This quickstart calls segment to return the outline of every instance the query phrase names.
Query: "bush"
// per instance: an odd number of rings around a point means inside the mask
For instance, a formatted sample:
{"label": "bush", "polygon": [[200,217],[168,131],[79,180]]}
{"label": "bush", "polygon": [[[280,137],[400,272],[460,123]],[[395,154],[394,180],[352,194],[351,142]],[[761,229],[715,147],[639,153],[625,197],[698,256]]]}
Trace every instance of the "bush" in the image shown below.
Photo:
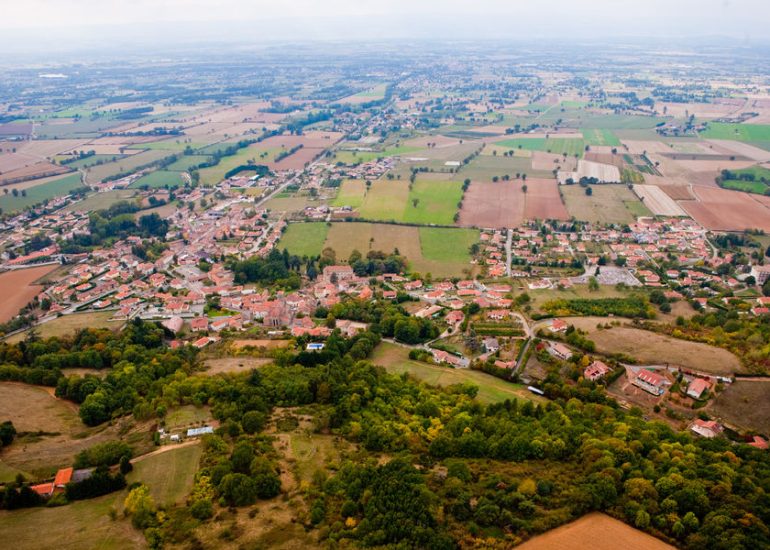
{"label": "bush", "polygon": [[107,466],[111,466],[119,463],[121,458],[125,456],[129,458],[132,456],[132,450],[126,443],[118,441],[108,441],[94,446],[81,452],[76,456],[74,466],[77,469],[92,467]]}
{"label": "bush", "polygon": [[194,503],[190,508],[191,515],[195,518],[202,521],[209,519],[213,516],[213,507],[212,502],[208,499],[202,499]]}

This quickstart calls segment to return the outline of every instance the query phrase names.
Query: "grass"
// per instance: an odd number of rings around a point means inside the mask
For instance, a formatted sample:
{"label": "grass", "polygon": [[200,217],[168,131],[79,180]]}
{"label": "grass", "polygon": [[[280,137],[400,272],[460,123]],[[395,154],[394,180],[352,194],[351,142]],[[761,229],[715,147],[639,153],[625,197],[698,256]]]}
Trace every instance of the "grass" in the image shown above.
{"label": "grass", "polygon": [[[85,168],[96,165],[97,163],[112,162],[124,157],[121,155],[96,154],[85,158],[79,159],[63,165],[68,168],[75,169]],[[69,158],[65,156],[59,158]]]}
{"label": "grass", "polygon": [[770,125],[748,124],[709,122],[707,128],[698,135],[704,138],[744,141],[751,142],[755,141],[764,142],[770,142]]}
{"label": "grass", "polygon": [[156,150],[179,152],[184,151],[188,146],[193,149],[197,149],[206,145],[205,143],[190,143],[171,138],[173,139],[161,140],[153,142],[139,143],[131,146],[129,149]]}
{"label": "grass", "polygon": [[162,188],[167,186],[170,188],[183,186],[184,180],[179,172],[164,170],[159,170],[150,173],[140,178],[131,184],[130,188],[140,188],[144,186],[147,186],[151,188]]}
{"label": "grass", "polygon": [[458,384],[470,383],[480,387],[476,398],[483,403],[492,403],[501,402],[507,399],[519,399],[536,400],[535,396],[531,395],[521,384],[513,384],[479,371],[468,369],[453,369],[448,367],[429,364],[408,359],[408,348],[389,343],[383,341],[373,352],[371,360],[374,364],[382,366],[390,373],[397,374],[407,373],[419,380],[434,386],[448,386]]}
{"label": "grass", "polygon": [[625,185],[591,185],[592,195],[585,195],[585,189],[577,185],[566,185],[560,187],[568,213],[579,221],[624,224],[633,223],[638,216],[651,216],[650,212]]}
{"label": "grass", "polygon": [[584,140],[588,145],[605,146],[617,146],[622,145],[620,141],[610,130],[597,128],[582,129]]}
{"label": "grass", "polygon": [[419,227],[420,242],[423,258],[431,260],[445,262],[456,262],[469,263],[470,259],[469,247],[479,241],[479,231],[471,229],[455,229]]}
{"label": "grass", "polygon": [[173,171],[186,171],[193,167],[194,167],[211,160],[211,157],[204,155],[185,155],[178,160],[166,167],[166,170]]}
{"label": "grass", "polygon": [[355,209],[359,208],[363,203],[366,191],[365,180],[355,180],[349,179],[343,181],[340,187],[336,198],[332,201],[331,205],[337,207],[349,206]]}
{"label": "grass", "polygon": [[[58,549],[69,550],[91,549],[114,550],[143,549],[147,547],[143,534],[132,527],[128,519],[111,520],[109,516],[110,509],[120,507],[127,492],[122,491],[100,497],[76,502],[65,506],[50,508],[41,507],[16,510],[11,512],[0,511],[0,531],[6,541],[13,541],[13,548],[17,550],[35,550],[50,544]],[[44,532],[40,530],[45,525]]]}
{"label": "grass", "polygon": [[[721,186],[728,189],[732,189],[759,194],[764,194],[768,191],[770,182],[770,169],[760,166],[755,166],[747,168],[729,171],[737,176],[745,174],[751,174],[755,177],[755,181],[748,181],[737,179],[731,179],[723,180]],[[768,184],[761,181],[762,177]]]}
{"label": "grass", "polygon": [[[94,312],[76,313],[59,317],[51,321],[38,325],[35,329],[40,338],[61,337],[72,335],[75,331],[86,328],[112,328],[116,329],[122,326],[122,322],[110,322],[109,319],[113,316],[114,312],[110,311]],[[18,342],[24,339],[26,335],[26,331],[7,338],[7,342],[12,343]]]}
{"label": "grass", "polygon": [[116,190],[92,194],[83,200],[69,205],[64,209],[67,211],[77,211],[77,210],[89,212],[106,209],[115,204],[122,201],[132,200],[137,191],[129,190]]}
{"label": "grass", "polygon": [[150,492],[158,505],[171,505],[182,502],[190,492],[192,487],[195,473],[198,468],[202,451],[202,445],[189,445],[147,456],[134,462],[134,470],[126,477],[129,484],[135,481],[141,481],[150,488]]}
{"label": "grass", "polygon": [[315,256],[320,255],[325,243],[329,229],[325,222],[313,222],[311,223],[293,223],[289,225],[277,245],[279,249],[285,248],[293,254],[300,256]]}
{"label": "grass", "polygon": [[458,209],[458,204],[463,195],[461,182],[445,181],[425,181],[417,180],[409,193],[408,200],[402,217],[399,221],[403,221],[411,223],[449,225],[454,224],[454,216]]}
{"label": "grass", "polygon": [[101,165],[90,167],[87,171],[87,181],[92,184],[99,182],[108,177],[133,171],[142,166],[152,163],[169,156],[169,152],[160,150],[149,150],[119,159],[114,162],[105,163]]}
{"label": "grass", "polygon": [[166,429],[177,429],[211,420],[211,413],[208,407],[197,407],[193,405],[187,405],[173,408],[164,418]]}
{"label": "grass", "polygon": [[18,196],[13,196],[12,192],[13,186],[7,186],[9,193],[0,195],[0,207],[4,213],[8,213],[16,211],[20,211],[29,206],[32,206],[54,198],[66,195],[71,191],[82,186],[80,174],[74,173],[55,180],[25,189],[26,196],[22,196],[20,191]]}
{"label": "grass", "polygon": [[720,418],[732,424],[767,435],[768,427],[770,423],[770,406],[766,397],[770,391],[770,381],[762,381],[758,380],[746,381],[738,381],[726,385],[726,389],[717,397],[711,410]]}
{"label": "grass", "polygon": [[556,154],[561,154],[566,153],[570,156],[576,155],[582,158],[586,142],[582,139],[574,138],[516,138],[495,142],[499,145],[513,149],[526,149],[532,151],[544,151]]}
{"label": "grass", "polygon": [[373,182],[369,191],[367,192],[360,210],[360,215],[365,218],[375,220],[389,220],[398,221],[402,220],[405,207],[409,196],[408,181],[396,181],[378,180]]}
{"label": "grass", "polygon": [[398,146],[396,147],[389,147],[382,151],[351,151],[341,150],[334,153],[332,159],[335,162],[344,162],[345,164],[354,165],[369,162],[377,159],[417,152],[422,150],[420,148],[407,146]]}

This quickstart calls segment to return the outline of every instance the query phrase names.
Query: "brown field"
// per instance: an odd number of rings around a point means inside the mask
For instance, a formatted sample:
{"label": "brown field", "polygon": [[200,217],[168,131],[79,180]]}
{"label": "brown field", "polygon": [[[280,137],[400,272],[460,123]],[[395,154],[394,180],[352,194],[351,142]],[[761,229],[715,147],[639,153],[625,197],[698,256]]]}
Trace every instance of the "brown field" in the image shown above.
{"label": "brown field", "polygon": [[707,172],[714,173],[714,179],[723,169],[733,170],[737,170],[750,167],[756,164],[753,160],[717,160],[705,158],[690,160],[692,156],[686,155],[685,158],[678,158],[674,161],[686,170],[694,172]]}
{"label": "brown field", "polygon": [[578,185],[563,185],[560,189],[565,201],[567,210],[575,219],[589,222],[612,223],[633,223],[638,215],[650,215],[650,213],[632,192],[624,185],[616,185],[605,184],[592,186],[592,196],[586,195],[584,189]]}
{"label": "brown field", "polygon": [[211,359],[207,359],[204,364],[206,368],[205,374],[211,376],[223,373],[242,373],[247,372],[253,369],[261,367],[271,363],[271,359],[249,357],[245,356],[242,357],[228,357]]}
{"label": "brown field", "polygon": [[254,347],[258,348],[263,347],[269,349],[276,349],[288,347],[292,343],[288,340],[255,339],[240,339],[238,340],[233,340],[232,345],[234,349],[241,349],[247,347]]}
{"label": "brown field", "polygon": [[60,153],[73,149],[80,150],[85,149],[81,146],[88,140],[80,139],[59,139],[55,140],[35,140],[17,144],[8,144],[8,146],[13,145],[17,152],[42,159],[51,158]]}
{"label": "brown field", "polygon": [[767,398],[770,391],[770,380],[764,380],[756,379],[743,381],[739,379],[734,383],[726,385],[726,389],[716,397],[711,408],[712,412],[723,420],[740,428],[757,431],[767,436],[770,429],[770,405]]}
{"label": "brown field", "polygon": [[39,178],[62,174],[70,171],[70,169],[63,166],[55,165],[46,161],[36,161],[36,162],[14,170],[3,172],[0,178],[0,184],[11,184],[17,180],[33,180]]}
{"label": "brown field", "polygon": [[686,216],[686,212],[668,195],[659,187],[652,185],[634,185],[633,189],[637,196],[642,200],[646,207],[650,209],[653,214],[660,216]]}
{"label": "brown field", "polygon": [[714,374],[724,374],[743,373],[745,370],[736,356],[726,350],[701,343],[676,339],[649,331],[623,326],[606,329],[597,329],[597,324],[612,322],[613,318],[591,317],[568,317],[568,323],[588,332],[587,337],[596,343],[597,351],[604,353],[621,353],[633,357],[643,364],[672,364]]}
{"label": "brown field", "polygon": [[429,135],[411,139],[403,142],[403,145],[408,147],[427,148],[429,143],[435,144],[435,148],[440,148],[459,145],[460,144],[460,140],[456,138],[452,138],[441,135]]}
{"label": "brown field", "polygon": [[626,548],[630,550],[671,550],[676,548],[605,514],[594,512],[582,517],[577,520],[537,536],[518,547],[523,550],[583,550],[587,549],[596,550],[616,550],[620,548]]}
{"label": "brown field", "polygon": [[613,165],[620,169],[623,167],[624,163],[623,154],[612,154],[611,151],[612,147],[609,146],[610,152],[599,152],[600,146],[592,146],[592,150],[584,154],[584,158],[585,160],[604,164]]}
{"label": "brown field", "polygon": [[762,229],[770,232],[770,206],[763,197],[755,196],[745,193],[717,188],[695,187],[694,191],[698,201],[681,201],[680,204],[698,223],[711,230],[740,231],[750,229]]}
{"label": "brown field", "polygon": [[465,226],[471,226],[487,228],[496,228],[515,227],[521,224],[525,218],[524,209],[525,199],[521,183],[515,182],[501,182],[497,183],[481,182],[472,182],[465,194],[463,200],[463,206],[460,212],[459,224]]}
{"label": "brown field", "polygon": [[565,158],[561,155],[539,151],[531,151],[532,167],[535,170],[541,170],[550,171],[556,169],[568,171],[574,171],[577,165],[577,161],[574,157],[568,156]]}
{"label": "brown field", "polygon": [[[40,338],[61,337],[72,335],[75,331],[86,328],[105,328],[118,329],[123,326],[123,321],[109,321],[115,312],[110,311],[101,311],[97,312],[88,312],[65,315],[39,325],[34,328]],[[7,339],[8,342],[15,343],[24,339],[27,331],[17,334]]]}
{"label": "brown field", "polygon": [[718,140],[713,139],[705,141],[714,145],[714,149],[725,154],[741,155],[758,162],[765,162],[770,161],[770,152],[747,143],[727,140]]}
{"label": "brown field", "polygon": [[0,274],[0,322],[5,322],[17,315],[20,309],[27,305],[44,287],[32,284],[38,279],[57,268],[57,264],[10,271]]}
{"label": "brown field", "polygon": [[556,180],[548,179],[531,178],[526,181],[528,189],[524,196],[524,215],[526,219],[542,219],[569,220],[569,215],[561,198]]}
{"label": "brown field", "polygon": [[36,157],[27,154],[15,152],[9,152],[0,154],[0,171],[3,175],[7,172],[18,170],[28,166],[31,166],[41,161]]}
{"label": "brown field", "polygon": [[119,159],[114,162],[110,162],[88,168],[86,176],[88,183],[95,183],[100,182],[103,178],[125,172],[161,159],[169,155],[170,151],[156,150],[148,150],[136,154],[126,158]]}
{"label": "brown field", "polygon": [[665,108],[666,115],[681,118],[694,115],[698,118],[707,119],[711,119],[720,118],[740,111],[743,104],[743,100],[741,100],[739,105],[731,104],[705,103],[680,103],[656,102],[655,108],[658,112],[663,113]]}

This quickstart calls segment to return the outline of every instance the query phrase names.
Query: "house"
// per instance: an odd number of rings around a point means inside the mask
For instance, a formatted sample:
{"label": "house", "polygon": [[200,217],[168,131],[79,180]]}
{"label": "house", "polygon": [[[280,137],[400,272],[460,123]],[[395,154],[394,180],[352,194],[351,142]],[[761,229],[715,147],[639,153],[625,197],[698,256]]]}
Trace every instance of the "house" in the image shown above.
{"label": "house", "polygon": [[70,468],[61,469],[57,471],[53,484],[55,493],[58,489],[63,492],[66,486],[72,479],[74,468],[70,467]]}
{"label": "house", "polygon": [[178,316],[174,316],[162,322],[162,326],[163,326],[172,332],[176,334],[183,328],[184,322],[182,318]]}
{"label": "house", "polygon": [[207,434],[213,434],[214,430],[212,426],[205,426],[198,428],[192,428],[188,429],[186,433],[186,437],[198,437]]}
{"label": "house", "polygon": [[209,321],[207,317],[197,317],[190,320],[191,330],[197,332],[205,331],[209,329],[208,328]]}
{"label": "house", "polygon": [[551,355],[563,360],[568,360],[573,356],[573,352],[568,347],[561,343],[555,342],[556,343],[551,343],[547,350]]}
{"label": "house", "polygon": [[568,327],[568,323],[561,319],[552,319],[550,323],[550,330],[553,332],[562,332],[566,331]]}
{"label": "house", "polygon": [[448,313],[445,317],[446,322],[451,325],[458,325],[464,321],[464,313],[459,310],[453,310]]}
{"label": "house", "polygon": [[584,373],[584,378],[591,381],[595,381],[600,379],[613,370],[610,367],[601,361],[595,359],[589,366],[585,368]]}
{"label": "house", "polygon": [[329,284],[335,284],[352,279],[355,277],[352,267],[348,266],[337,265],[335,266],[326,266],[323,270],[323,281]]}
{"label": "house", "polygon": [[427,306],[414,313],[414,316],[418,318],[430,318],[435,316],[442,311],[442,306],[433,305],[431,306]]}
{"label": "house", "polygon": [[768,450],[768,441],[761,437],[754,434],[751,441],[747,444],[758,449],[763,450]]}
{"label": "house", "polygon": [[656,373],[648,370],[640,370],[632,380],[632,384],[656,396],[662,395],[664,392],[663,386],[666,379]]}
{"label": "house", "polygon": [[512,315],[510,311],[498,309],[499,310],[492,310],[487,313],[487,318],[491,320],[502,320],[506,319]]}
{"label": "house", "polygon": [[348,337],[352,337],[361,332],[364,332],[367,328],[368,325],[365,323],[347,320],[336,320],[336,328],[340,330],[342,334]]}
{"label": "house", "polygon": [[721,434],[724,428],[716,421],[708,421],[697,419],[690,425],[690,430],[699,435],[706,438],[713,438]]}
{"label": "house", "polygon": [[442,350],[435,349],[431,351],[434,361],[438,363],[443,363],[448,364],[454,367],[462,368],[467,367],[469,363],[468,359],[454,355]]}
{"label": "house", "polygon": [[688,386],[686,394],[694,399],[700,399],[703,393],[710,389],[711,386],[709,382],[704,379],[700,378],[694,378]]}
{"label": "house", "polygon": [[494,353],[498,351],[500,346],[498,340],[492,337],[488,337],[483,340],[482,344],[484,348],[487,353]]}

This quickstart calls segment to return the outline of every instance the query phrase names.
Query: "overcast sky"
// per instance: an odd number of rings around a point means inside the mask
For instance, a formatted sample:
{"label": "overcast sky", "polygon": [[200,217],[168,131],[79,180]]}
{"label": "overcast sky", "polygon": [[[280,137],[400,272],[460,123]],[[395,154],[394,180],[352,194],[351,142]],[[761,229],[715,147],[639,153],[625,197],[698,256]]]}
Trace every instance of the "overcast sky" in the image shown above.
{"label": "overcast sky", "polygon": [[0,44],[15,41],[14,49],[49,47],[51,42],[58,39],[61,48],[97,43],[102,40],[143,39],[156,42],[182,40],[186,41],[223,39],[256,43],[261,40],[418,38],[520,38],[530,36],[556,37],[565,40],[572,38],[600,38],[624,36],[727,36],[750,41],[766,41],[770,25],[770,0],[0,0]]}

